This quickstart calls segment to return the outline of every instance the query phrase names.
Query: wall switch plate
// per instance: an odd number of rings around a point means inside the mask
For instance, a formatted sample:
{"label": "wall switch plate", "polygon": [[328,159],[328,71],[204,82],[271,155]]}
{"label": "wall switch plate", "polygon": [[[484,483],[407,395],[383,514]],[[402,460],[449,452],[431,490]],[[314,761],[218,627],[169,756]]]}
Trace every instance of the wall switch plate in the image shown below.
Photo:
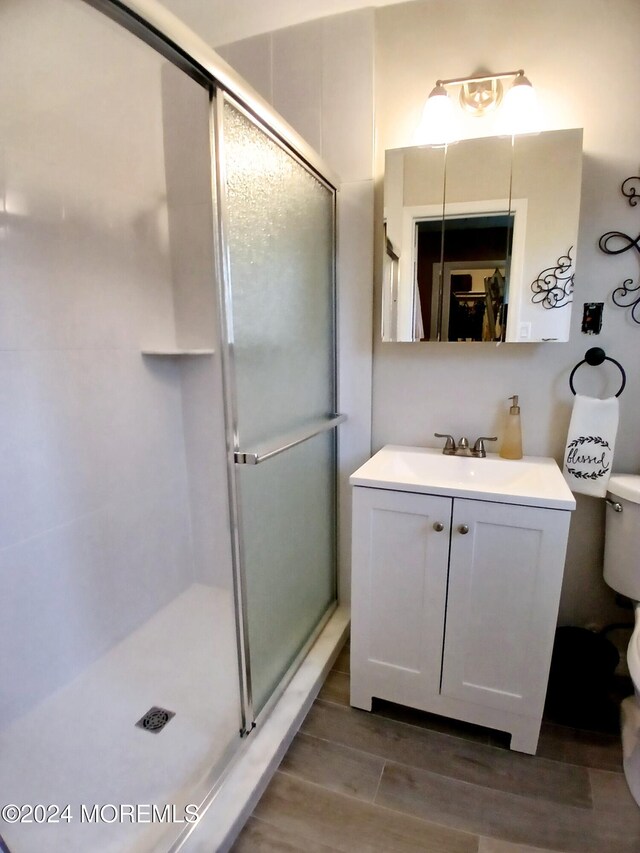
{"label": "wall switch plate", "polygon": [[531,322],[521,322],[519,325],[519,329],[518,340],[529,340],[531,337]]}
{"label": "wall switch plate", "polygon": [[583,333],[592,335],[601,333],[604,303],[584,303],[582,325],[581,329]]}

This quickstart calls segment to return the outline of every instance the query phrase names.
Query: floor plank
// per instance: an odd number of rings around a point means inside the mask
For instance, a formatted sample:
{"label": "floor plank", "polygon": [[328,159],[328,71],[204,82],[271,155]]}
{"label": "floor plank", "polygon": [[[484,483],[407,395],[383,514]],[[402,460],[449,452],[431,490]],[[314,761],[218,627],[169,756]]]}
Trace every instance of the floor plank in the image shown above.
{"label": "floor plank", "polygon": [[231,849],[230,853],[301,853],[334,853],[337,849],[280,828],[254,817],[250,817],[237,841]]}
{"label": "floor plank", "polygon": [[594,810],[579,808],[552,802],[545,798],[521,796],[454,780],[427,771],[388,762],[385,767],[375,803],[422,819],[484,836],[545,849],[574,853],[637,853],[639,843],[629,834],[624,821],[618,820],[616,826]]}
{"label": "floor plank", "polygon": [[344,853],[423,853],[477,853],[478,839],[476,835],[432,824],[426,821],[394,812],[353,798],[340,795],[278,771],[257,806],[254,815],[288,833],[308,838],[315,843],[321,843]]}
{"label": "floor plank", "polygon": [[497,839],[481,837],[479,844],[479,849],[478,853],[551,853],[551,851],[536,847],[535,848],[528,845],[515,844]]}
{"label": "floor plank", "polygon": [[350,704],[350,677],[348,674],[332,670],[328,674],[326,679],[319,693],[318,698],[348,707]]}
{"label": "floor plank", "polygon": [[341,672],[346,674],[350,674],[350,645],[348,641],[339,654],[332,668],[335,671]]}
{"label": "floor plank", "polygon": [[280,766],[281,770],[322,786],[330,790],[367,801],[372,802],[380,780],[384,764],[384,760],[375,756],[328,741],[319,739],[300,732],[294,740]]}
{"label": "floor plank", "polygon": [[598,769],[622,772],[622,754],[620,736],[571,728],[543,721],[537,752],[537,756]]}
{"label": "floor plank", "polygon": [[589,772],[592,789],[594,807],[600,820],[605,823],[610,822],[623,824],[630,838],[635,838],[638,852],[640,849],[640,808],[631,794],[623,774],[612,772],[591,769]]}
{"label": "floor plank", "polygon": [[442,776],[483,786],[490,790],[510,792],[591,809],[591,789],[586,768],[541,759],[409,725],[362,711],[344,708],[325,702],[316,702],[304,722],[302,730],[307,734],[372,754],[388,760],[429,771]]}

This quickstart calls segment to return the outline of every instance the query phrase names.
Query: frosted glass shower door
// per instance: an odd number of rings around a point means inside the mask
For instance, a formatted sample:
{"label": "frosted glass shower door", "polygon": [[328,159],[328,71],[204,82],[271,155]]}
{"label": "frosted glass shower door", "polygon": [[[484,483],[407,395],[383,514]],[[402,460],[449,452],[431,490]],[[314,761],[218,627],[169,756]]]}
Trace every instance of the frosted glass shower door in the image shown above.
{"label": "frosted glass shower door", "polygon": [[229,404],[233,421],[237,520],[239,531],[237,550],[244,601],[245,638],[248,646],[249,714],[258,715],[335,598],[335,418],[334,191],[226,97],[218,105],[223,240],[226,248],[226,311],[229,343]]}

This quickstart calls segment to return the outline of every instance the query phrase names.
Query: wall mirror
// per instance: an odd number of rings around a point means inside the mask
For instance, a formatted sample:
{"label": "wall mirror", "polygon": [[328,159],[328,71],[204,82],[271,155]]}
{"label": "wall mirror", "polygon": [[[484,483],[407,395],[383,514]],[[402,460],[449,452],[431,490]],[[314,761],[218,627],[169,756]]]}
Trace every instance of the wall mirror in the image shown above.
{"label": "wall mirror", "polygon": [[524,136],[471,139],[439,148],[413,147],[386,151],[384,190],[385,242],[382,297],[382,341],[451,341],[519,342],[568,341],[580,202],[582,159],[582,129],[571,129]]}

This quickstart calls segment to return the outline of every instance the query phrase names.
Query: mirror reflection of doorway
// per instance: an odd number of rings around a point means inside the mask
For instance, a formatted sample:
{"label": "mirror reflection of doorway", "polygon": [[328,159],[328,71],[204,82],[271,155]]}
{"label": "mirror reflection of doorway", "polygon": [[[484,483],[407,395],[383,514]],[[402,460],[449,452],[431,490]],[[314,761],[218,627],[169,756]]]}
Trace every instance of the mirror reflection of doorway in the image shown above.
{"label": "mirror reflection of doorway", "polygon": [[416,221],[416,275],[419,297],[419,304],[426,340],[455,341],[498,341],[503,339],[506,321],[509,271],[513,238],[514,212],[495,212],[446,217],[442,233],[442,221],[426,220]]}
{"label": "mirror reflection of doorway", "polygon": [[503,260],[483,261],[472,261],[459,263],[447,262],[442,266],[443,287],[442,328],[441,341],[498,341],[502,339],[502,332],[506,322],[505,283],[506,285],[505,264]]}

